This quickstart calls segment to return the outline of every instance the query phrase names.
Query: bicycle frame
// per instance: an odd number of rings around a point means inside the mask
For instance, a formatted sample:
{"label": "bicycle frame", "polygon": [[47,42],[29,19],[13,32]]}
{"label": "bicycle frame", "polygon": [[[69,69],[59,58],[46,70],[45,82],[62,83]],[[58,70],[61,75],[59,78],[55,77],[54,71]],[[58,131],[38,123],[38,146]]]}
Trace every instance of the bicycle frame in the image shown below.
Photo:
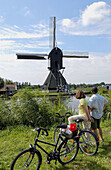
{"label": "bicycle frame", "polygon": [[81,122],[77,123],[77,132],[78,130],[80,135],[82,131],[79,125],[79,124]]}
{"label": "bicycle frame", "polygon": [[[84,140],[83,136],[82,135],[82,131],[79,125],[81,122],[77,122],[79,123],[75,122],[77,123],[77,131],[80,139],[81,138],[82,138],[84,143],[86,143]],[[80,141],[79,143],[81,143]]]}
{"label": "bicycle frame", "polygon": [[[35,152],[36,148],[36,146],[39,148],[49,156],[50,156],[50,153],[49,153],[42,147],[38,144],[39,143],[37,142],[42,143],[46,145],[49,145],[55,147],[53,151],[53,156],[52,157],[54,160],[55,156],[54,155],[56,152],[59,141],[60,138],[62,143],[63,140],[66,140],[66,136],[64,139],[61,134],[59,134],[56,144],[54,144],[40,140],[39,141],[38,136],[35,140],[34,147],[33,147]],[[60,146],[60,145],[59,144],[59,146]]]}

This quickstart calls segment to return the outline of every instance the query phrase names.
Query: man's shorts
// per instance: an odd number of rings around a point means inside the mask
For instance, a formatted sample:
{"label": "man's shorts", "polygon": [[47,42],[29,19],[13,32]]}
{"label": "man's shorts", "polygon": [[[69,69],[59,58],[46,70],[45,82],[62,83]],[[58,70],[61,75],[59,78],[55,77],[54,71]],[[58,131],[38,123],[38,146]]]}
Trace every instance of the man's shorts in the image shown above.
{"label": "man's shorts", "polygon": [[96,119],[92,117],[94,121],[92,122],[91,123],[91,129],[95,130],[96,129],[98,128],[99,130],[100,126],[100,120],[102,119]]}

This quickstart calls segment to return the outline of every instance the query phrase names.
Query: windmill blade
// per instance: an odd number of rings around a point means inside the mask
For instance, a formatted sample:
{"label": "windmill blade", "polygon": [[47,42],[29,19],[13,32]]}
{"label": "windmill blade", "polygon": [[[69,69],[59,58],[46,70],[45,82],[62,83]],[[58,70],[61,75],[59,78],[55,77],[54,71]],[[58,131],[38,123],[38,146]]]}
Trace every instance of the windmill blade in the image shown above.
{"label": "windmill blade", "polygon": [[69,51],[65,52],[67,51],[63,52],[63,57],[68,58],[88,58],[89,56],[90,55],[86,52],[70,52],[72,51],[68,52]]}
{"label": "windmill blade", "polygon": [[49,46],[51,49],[55,47],[56,41],[56,17],[50,17],[49,22]]}
{"label": "windmill blade", "polygon": [[63,55],[64,58],[89,58],[89,56],[82,56],[70,55]]}
{"label": "windmill blade", "polygon": [[25,59],[38,60],[45,60],[47,59],[43,56],[49,56],[46,54],[15,54],[17,55],[17,59]]}

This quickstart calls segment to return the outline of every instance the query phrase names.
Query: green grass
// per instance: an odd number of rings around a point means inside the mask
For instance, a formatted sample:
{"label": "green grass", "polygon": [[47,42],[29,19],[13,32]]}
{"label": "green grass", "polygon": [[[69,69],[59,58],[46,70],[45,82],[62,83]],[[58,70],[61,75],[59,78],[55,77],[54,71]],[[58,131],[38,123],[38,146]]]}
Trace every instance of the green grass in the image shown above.
{"label": "green grass", "polygon": [[[10,165],[12,161],[17,154],[23,150],[28,148],[30,143],[34,143],[35,132],[33,132],[31,127],[23,126],[20,126],[16,127],[8,127],[6,130],[0,131],[0,170],[8,170],[10,169]],[[57,164],[57,169],[60,170],[65,170],[63,169],[72,170],[110,170],[111,168],[111,120],[109,120],[102,123],[101,124],[103,131],[103,135],[105,140],[102,144],[100,141],[99,149],[96,155],[94,156],[88,156],[84,154],[79,150],[79,152],[75,160],[72,162],[64,166],[62,166],[58,161]],[[53,160],[50,165],[48,164],[46,164],[46,159],[47,161],[46,155],[42,152],[41,151],[43,160],[42,164],[41,169],[48,170],[55,170],[55,163]],[[53,133],[54,129],[52,127],[49,132],[49,136],[44,138],[40,137],[42,140],[47,141],[54,143],[53,137]],[[53,150],[53,147],[46,146],[47,151],[49,151],[49,152]]]}

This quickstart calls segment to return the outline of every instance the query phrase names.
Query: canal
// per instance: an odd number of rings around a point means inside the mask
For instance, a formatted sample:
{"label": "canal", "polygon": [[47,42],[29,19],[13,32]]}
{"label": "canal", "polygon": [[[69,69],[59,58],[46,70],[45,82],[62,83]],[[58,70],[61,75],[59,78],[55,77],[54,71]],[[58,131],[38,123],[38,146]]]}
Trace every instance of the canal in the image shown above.
{"label": "canal", "polygon": [[[76,99],[75,95],[70,95],[72,96],[64,96],[60,97],[61,104],[62,103],[63,103],[69,108],[70,108],[71,111],[73,112],[73,111],[77,113],[79,112],[78,105],[79,107],[79,99]],[[57,102],[57,104],[59,99],[55,96],[51,96],[47,98],[50,98],[48,99],[55,103]],[[86,95],[86,100],[89,101],[89,97],[90,96]]]}
{"label": "canal", "polygon": [[[79,99],[75,99],[77,98],[74,96],[69,96],[71,97],[65,100],[64,101],[65,105],[69,107],[69,109],[70,107],[73,112],[75,110],[76,113],[80,112],[79,111],[78,107],[79,105]],[[88,102],[90,97],[88,95],[87,94],[86,99]]]}

